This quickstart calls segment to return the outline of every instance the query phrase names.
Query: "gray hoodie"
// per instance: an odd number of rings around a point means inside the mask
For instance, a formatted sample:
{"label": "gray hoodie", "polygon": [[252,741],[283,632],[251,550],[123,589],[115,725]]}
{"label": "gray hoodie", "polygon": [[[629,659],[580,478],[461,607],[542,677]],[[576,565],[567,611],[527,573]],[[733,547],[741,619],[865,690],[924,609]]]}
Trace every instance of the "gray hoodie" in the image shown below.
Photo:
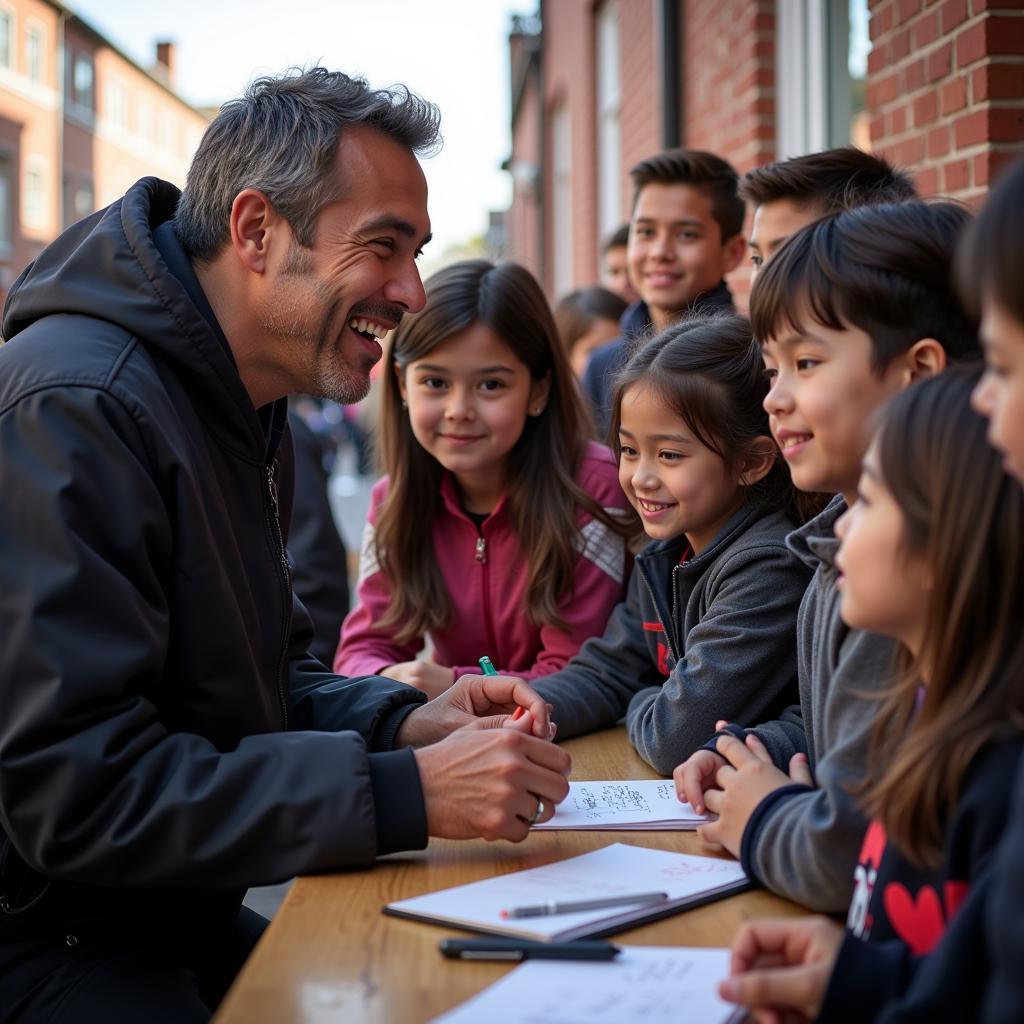
{"label": "gray hoodie", "polygon": [[657,772],[667,775],[700,746],[721,716],[748,723],[782,712],[796,691],[796,615],[810,572],[786,547],[785,536],[793,524],[783,515],[749,502],[730,519],[705,551],[681,564],[686,538],[652,542],[638,555],[626,599],[613,611],[603,636],[589,639],[565,669],[531,683],[553,707],[560,739],[612,724],[625,714],[632,744]]}
{"label": "gray hoodie", "polygon": [[788,771],[789,758],[796,752],[807,752],[817,788],[790,786],[770,794],[757,806],[742,836],[741,857],[745,870],[768,888],[819,912],[845,912],[852,892],[854,869],[867,821],[849,788],[865,774],[870,732],[878,702],[873,698],[890,681],[897,645],[892,639],[847,627],[840,618],[840,597],[834,560],[839,544],[834,532],[835,522],[846,509],[845,501],[838,495],[826,509],[787,539],[790,547],[815,573],[801,603],[797,625],[800,705],[789,708],[781,718],[754,728],[778,767]]}

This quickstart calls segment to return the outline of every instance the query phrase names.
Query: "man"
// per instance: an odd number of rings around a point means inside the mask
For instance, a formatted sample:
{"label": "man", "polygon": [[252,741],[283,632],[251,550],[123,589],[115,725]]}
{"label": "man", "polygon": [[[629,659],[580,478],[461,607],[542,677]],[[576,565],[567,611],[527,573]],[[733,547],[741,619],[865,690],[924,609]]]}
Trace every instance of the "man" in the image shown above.
{"label": "man", "polygon": [[753,169],[740,181],[739,192],[742,198],[754,206],[754,211],[750,241],[752,277],[756,277],[762,267],[789,238],[804,227],[826,216],[859,206],[911,200],[917,198],[916,188],[908,175],[892,166],[882,158],[850,146],[846,146],[794,158]]}
{"label": "man", "polygon": [[[239,908],[246,887],[309,872],[371,863],[378,854],[424,846],[427,835],[519,839],[567,793],[568,755],[550,743],[546,706],[524,682],[465,677],[442,699],[425,706],[418,691],[387,679],[339,679],[305,654],[312,630],[293,594],[285,549],[291,499],[277,488],[290,460],[285,395],[299,391],[350,403],[365,394],[382,335],[425,301],[414,258],[429,238],[425,182],[415,155],[437,140],[437,109],[402,89],[374,92],[360,80],[318,68],[302,75],[258,81],[213,120],[193,161],[184,194],[151,177],[56,240],[13,286],[6,308],[0,365],[0,786],[0,1012],[25,1020],[205,1021],[259,933],[261,919]],[[480,728],[502,724],[516,705],[528,708],[514,728]]]}
{"label": "man", "polygon": [[732,309],[732,298],[723,276],[738,265],[746,249],[742,231],[745,207],[737,192],[738,176],[730,164],[715,155],[701,151],[680,149],[663,152],[636,165],[630,173],[635,189],[627,252],[629,277],[641,299],[627,309],[621,321],[622,335],[592,355],[582,384],[592,403],[600,437],[607,431],[615,373],[626,363],[632,342],[650,330],[658,332],[693,310]]}

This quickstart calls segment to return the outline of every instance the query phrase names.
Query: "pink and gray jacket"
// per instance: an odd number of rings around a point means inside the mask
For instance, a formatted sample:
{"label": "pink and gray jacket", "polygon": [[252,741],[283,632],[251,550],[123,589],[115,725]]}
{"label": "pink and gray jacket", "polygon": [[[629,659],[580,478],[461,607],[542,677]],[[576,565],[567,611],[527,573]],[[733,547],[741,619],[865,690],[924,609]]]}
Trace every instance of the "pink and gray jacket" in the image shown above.
{"label": "pink and gray jacket", "polygon": [[[479,672],[478,657],[488,654],[499,673],[534,679],[563,669],[585,640],[602,633],[611,611],[624,596],[631,560],[624,540],[581,510],[579,514],[578,557],[573,593],[565,596],[559,610],[567,629],[533,625],[524,613],[528,560],[513,529],[504,496],[479,528],[461,506],[453,477],[444,474],[441,498],[433,523],[433,543],[453,609],[448,624],[431,635],[435,662],[454,669],[455,676]],[[414,659],[423,648],[425,637],[405,643],[397,642],[392,631],[376,628],[390,601],[391,585],[378,566],[374,545],[374,531],[379,511],[388,494],[387,477],[375,484],[363,540],[356,606],[344,621],[333,668],[344,675],[373,674],[393,664]],[[625,509],[629,505],[619,485],[615,460],[608,449],[591,441],[581,462],[577,480],[605,509]]]}

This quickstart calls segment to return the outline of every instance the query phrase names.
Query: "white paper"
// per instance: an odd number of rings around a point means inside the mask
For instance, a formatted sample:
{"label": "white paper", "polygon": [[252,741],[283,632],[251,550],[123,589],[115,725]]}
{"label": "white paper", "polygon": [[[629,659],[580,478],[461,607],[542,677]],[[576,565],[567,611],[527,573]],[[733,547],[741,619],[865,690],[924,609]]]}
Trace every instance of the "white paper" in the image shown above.
{"label": "white paper", "polygon": [[551,961],[529,960],[472,999],[434,1020],[434,1024],[581,1024],[681,1024],[685,1022],[721,1024],[742,1019],[743,1012],[717,997],[716,985],[728,975],[729,951],[725,949],[626,946],[615,960],[607,962]]}
{"label": "white paper", "polygon": [[697,814],[689,803],[678,800],[673,782],[669,780],[638,780],[628,781],[605,781],[571,782],[568,796],[557,808],[554,816],[547,822],[532,826],[536,829],[638,830],[674,830],[695,829],[706,822],[714,820],[714,816]]}
{"label": "white paper", "polygon": [[[560,941],[592,934],[615,923],[644,919],[675,905],[683,906],[702,897],[726,890],[746,880],[742,867],[734,860],[684,854],[616,843],[585,854],[540,867],[497,876],[388,904],[389,910],[490,932],[532,938],[542,941]],[[666,902],[517,919],[503,918],[502,910],[554,900],[559,902],[663,891],[669,894]]]}

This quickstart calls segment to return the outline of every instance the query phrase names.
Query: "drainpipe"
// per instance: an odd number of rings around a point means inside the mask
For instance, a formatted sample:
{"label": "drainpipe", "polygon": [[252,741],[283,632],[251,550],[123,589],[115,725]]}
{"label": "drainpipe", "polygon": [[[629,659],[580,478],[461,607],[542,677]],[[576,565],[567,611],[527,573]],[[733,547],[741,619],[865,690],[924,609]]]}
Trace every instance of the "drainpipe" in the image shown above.
{"label": "drainpipe", "polygon": [[658,70],[661,95],[661,143],[663,150],[682,146],[681,117],[681,80],[680,35],[681,17],[679,0],[658,0]]}

